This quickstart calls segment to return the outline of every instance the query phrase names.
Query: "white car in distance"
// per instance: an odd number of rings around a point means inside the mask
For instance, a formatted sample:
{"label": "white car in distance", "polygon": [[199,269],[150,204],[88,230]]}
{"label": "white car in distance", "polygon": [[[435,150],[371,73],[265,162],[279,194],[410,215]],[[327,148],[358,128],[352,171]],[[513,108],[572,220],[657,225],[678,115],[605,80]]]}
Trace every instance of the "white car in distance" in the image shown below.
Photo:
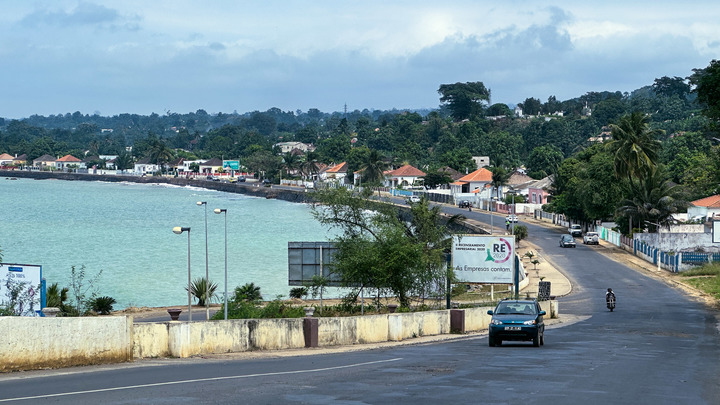
{"label": "white car in distance", "polygon": [[583,243],[586,244],[593,244],[598,245],[599,243],[599,234],[596,232],[588,232],[584,234],[583,239]]}

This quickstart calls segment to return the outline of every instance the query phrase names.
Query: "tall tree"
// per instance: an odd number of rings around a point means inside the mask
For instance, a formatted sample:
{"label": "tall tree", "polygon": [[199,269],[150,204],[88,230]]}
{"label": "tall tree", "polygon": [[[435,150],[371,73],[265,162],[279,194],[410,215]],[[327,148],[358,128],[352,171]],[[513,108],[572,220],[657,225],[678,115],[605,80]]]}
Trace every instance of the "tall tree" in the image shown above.
{"label": "tall tree", "polygon": [[500,197],[499,191],[502,186],[506,185],[510,177],[510,173],[504,168],[500,166],[496,166],[491,169],[492,174],[491,187],[496,191],[496,195],[499,201]]}
{"label": "tall tree", "polygon": [[367,184],[382,184],[384,177],[384,172],[387,166],[387,164],[381,154],[377,150],[371,149],[369,153],[366,155],[365,159],[362,163],[362,181]]}
{"label": "tall tree", "polygon": [[657,231],[657,224],[664,226],[668,224],[673,214],[686,209],[690,204],[686,199],[683,186],[672,184],[665,175],[663,170],[654,170],[642,179],[632,181],[629,186],[628,197],[622,200],[619,204],[616,214],[627,219],[632,218],[632,223],[643,227],[647,225],[651,231]]}
{"label": "tall tree", "polygon": [[697,93],[697,100],[703,108],[703,113],[712,120],[717,125],[718,120],[720,120],[720,61],[716,60],[712,60],[709,66],[703,69],[693,69],[693,73],[689,78],[690,84],[695,86],[693,91]]}
{"label": "tall tree", "polygon": [[461,83],[460,82],[453,84],[441,84],[437,92],[441,95],[440,101],[446,103],[451,112],[451,116],[457,121],[470,118],[479,115],[482,110],[483,102],[489,102],[490,96],[490,92],[482,82],[471,82]]}
{"label": "tall tree", "polygon": [[159,139],[155,139],[151,144],[150,153],[150,159],[152,163],[160,165],[161,171],[165,171],[167,163],[171,160],[174,156],[173,150],[167,146],[167,145],[164,141]]}
{"label": "tall tree", "polygon": [[546,145],[534,148],[527,159],[527,167],[529,175],[534,178],[539,179],[543,178],[553,173],[563,160],[563,153],[556,145]]}
{"label": "tall tree", "polygon": [[[313,215],[323,224],[337,228],[342,232],[335,240],[334,270],[346,286],[355,289],[357,295],[362,288],[387,289],[395,295],[403,307],[408,307],[414,294],[424,295],[430,289],[442,284],[442,280],[447,276],[444,253],[450,246],[450,232],[437,207],[431,208],[425,199],[411,208],[409,221],[402,217],[395,207],[369,200],[370,190],[366,189],[360,193],[342,188],[316,191],[316,204],[313,208]],[[452,217],[452,223],[461,217]]]}
{"label": "tall tree", "polygon": [[612,140],[607,143],[608,151],[614,155],[614,161],[615,175],[619,178],[626,178],[631,182],[633,178],[640,179],[654,172],[657,166],[660,143],[656,138],[662,131],[649,128],[647,115],[639,112],[633,112],[632,114],[623,116],[617,124],[611,124],[611,130]]}
{"label": "tall tree", "polygon": [[282,157],[283,163],[283,167],[285,168],[287,175],[291,175],[294,173],[301,163],[301,157],[291,152],[286,152]]}
{"label": "tall tree", "polygon": [[652,86],[654,92],[658,95],[669,97],[676,96],[684,99],[690,92],[690,86],[685,79],[676,76],[672,78],[665,76],[655,80]]}

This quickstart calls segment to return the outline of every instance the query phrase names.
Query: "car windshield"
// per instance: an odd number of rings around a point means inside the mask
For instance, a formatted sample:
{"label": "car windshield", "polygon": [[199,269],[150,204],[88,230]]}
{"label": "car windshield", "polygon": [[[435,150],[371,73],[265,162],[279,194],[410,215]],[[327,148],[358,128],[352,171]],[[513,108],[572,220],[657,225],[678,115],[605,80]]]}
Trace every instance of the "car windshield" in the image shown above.
{"label": "car windshield", "polygon": [[500,303],[497,308],[495,313],[499,315],[521,314],[534,315],[535,313],[534,306],[530,303],[521,303]]}

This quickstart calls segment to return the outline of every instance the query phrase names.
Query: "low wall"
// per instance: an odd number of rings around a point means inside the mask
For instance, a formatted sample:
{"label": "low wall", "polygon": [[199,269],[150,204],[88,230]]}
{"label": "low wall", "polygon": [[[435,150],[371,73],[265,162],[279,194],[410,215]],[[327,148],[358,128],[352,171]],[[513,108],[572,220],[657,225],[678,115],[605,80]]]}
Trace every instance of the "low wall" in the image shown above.
{"label": "low wall", "polygon": [[[201,354],[241,352],[259,350],[299,349],[306,347],[302,318],[282,319],[251,319],[187,323],[176,321],[134,324],[131,316],[110,316],[106,317],[56,318],[0,317],[0,330],[4,331],[3,339],[0,343],[0,372],[132,361],[134,359],[161,357],[188,357]],[[317,342],[319,347],[400,341],[417,337],[452,333],[450,310],[328,318],[318,318]],[[486,313],[492,306],[462,309],[465,332],[477,332],[487,330],[491,317]],[[540,304],[550,317],[557,318],[557,301],[545,301]]]}
{"label": "low wall", "polygon": [[188,323],[182,322],[143,323],[135,325],[133,340],[133,358],[162,357],[188,357],[199,354],[241,352],[255,350],[273,350],[295,348],[303,348],[305,343],[302,326],[302,319],[294,318],[290,319],[250,319]]}
{"label": "low wall", "polygon": [[132,317],[119,316],[117,317],[44,318],[36,317],[0,317],[0,329],[3,333],[0,342],[0,372],[97,364],[132,361],[132,346],[133,322]]}

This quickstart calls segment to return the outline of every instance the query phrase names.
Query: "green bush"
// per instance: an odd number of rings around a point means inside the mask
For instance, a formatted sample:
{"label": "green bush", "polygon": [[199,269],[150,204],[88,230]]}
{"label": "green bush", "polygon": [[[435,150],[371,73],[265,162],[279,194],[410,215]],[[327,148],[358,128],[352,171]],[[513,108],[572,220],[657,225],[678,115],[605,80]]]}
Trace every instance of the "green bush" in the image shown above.
{"label": "green bush", "polygon": [[[205,306],[206,301],[211,302],[216,296],[215,292],[217,288],[217,284],[207,280],[203,277],[194,279],[192,282],[190,289],[191,294],[198,300],[198,306]],[[187,290],[187,286],[185,289]]]}
{"label": "green bush", "polygon": [[308,288],[306,287],[297,287],[291,289],[289,294],[290,298],[302,299],[304,297],[308,295]]}
{"label": "green bush", "polygon": [[234,295],[232,300],[236,302],[244,301],[257,302],[262,300],[262,297],[259,286],[255,286],[254,283],[246,283],[245,285],[236,287],[234,291]]}
{"label": "green bush", "polygon": [[[277,299],[269,302],[264,305],[258,305],[257,303],[244,300],[236,301],[232,301],[228,303],[228,319],[257,319],[280,318],[299,318],[304,316],[304,309],[299,307],[294,307],[285,303],[281,300]],[[212,319],[217,320],[224,319],[224,307],[213,315]]]}
{"label": "green bush", "polygon": [[104,296],[95,298],[90,301],[90,306],[92,310],[102,315],[106,315],[110,314],[113,310],[113,305],[117,301],[113,298],[108,296]]}

